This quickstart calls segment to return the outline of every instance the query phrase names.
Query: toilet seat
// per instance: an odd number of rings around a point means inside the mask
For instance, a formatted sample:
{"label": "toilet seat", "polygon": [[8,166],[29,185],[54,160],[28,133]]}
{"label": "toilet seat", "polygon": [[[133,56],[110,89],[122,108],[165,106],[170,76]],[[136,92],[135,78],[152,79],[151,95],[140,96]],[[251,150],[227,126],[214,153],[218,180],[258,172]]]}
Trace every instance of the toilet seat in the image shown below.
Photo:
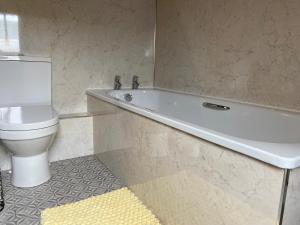
{"label": "toilet seat", "polygon": [[48,127],[34,130],[18,131],[14,131],[0,130],[0,140],[22,140],[33,139],[43,137],[56,133],[58,129],[58,124]]}
{"label": "toilet seat", "polygon": [[34,130],[49,127],[54,125],[58,123],[58,116],[54,109],[53,109],[51,105],[41,105],[37,106],[28,106],[6,107],[0,107],[0,130],[5,131],[21,131]]}
{"label": "toilet seat", "polygon": [[54,109],[53,109],[51,105],[44,105],[40,106],[30,106],[8,107],[4,107],[0,108],[0,139],[13,140],[19,140],[32,139],[50,135],[56,132],[58,128],[58,116]]}

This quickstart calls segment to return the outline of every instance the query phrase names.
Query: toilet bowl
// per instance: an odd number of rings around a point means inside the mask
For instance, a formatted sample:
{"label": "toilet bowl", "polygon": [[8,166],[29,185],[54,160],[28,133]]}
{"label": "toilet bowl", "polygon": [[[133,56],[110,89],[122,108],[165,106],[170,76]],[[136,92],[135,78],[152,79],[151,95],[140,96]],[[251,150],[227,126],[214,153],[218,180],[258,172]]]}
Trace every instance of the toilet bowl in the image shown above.
{"label": "toilet bowl", "polygon": [[11,155],[12,169],[12,184],[17,187],[31,187],[39,185],[50,179],[51,175],[50,176],[48,157],[48,151],[53,141],[58,128],[58,118],[57,114],[51,105],[39,105],[35,106],[2,107],[0,107],[0,140]]}

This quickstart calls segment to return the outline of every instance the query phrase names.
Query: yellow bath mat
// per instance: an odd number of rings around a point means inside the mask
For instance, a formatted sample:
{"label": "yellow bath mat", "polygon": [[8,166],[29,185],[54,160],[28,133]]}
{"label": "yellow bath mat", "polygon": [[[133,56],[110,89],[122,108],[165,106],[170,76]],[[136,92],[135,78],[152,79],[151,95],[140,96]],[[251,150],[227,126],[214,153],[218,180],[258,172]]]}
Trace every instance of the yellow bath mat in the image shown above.
{"label": "yellow bath mat", "polygon": [[43,225],[161,225],[158,220],[131,191],[126,188],[123,188],[118,190],[77,202],[44,210],[41,216]]}

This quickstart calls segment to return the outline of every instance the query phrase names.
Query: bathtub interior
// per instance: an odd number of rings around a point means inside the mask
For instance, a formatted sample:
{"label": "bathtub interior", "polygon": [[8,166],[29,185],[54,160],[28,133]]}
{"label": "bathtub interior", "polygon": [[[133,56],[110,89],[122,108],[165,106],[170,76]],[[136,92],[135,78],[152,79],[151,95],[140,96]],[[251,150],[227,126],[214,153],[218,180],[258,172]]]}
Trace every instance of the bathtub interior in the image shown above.
{"label": "bathtub interior", "polygon": [[[107,95],[128,104],[141,108],[150,110],[155,113],[179,120],[193,125],[199,127],[222,133],[226,135],[249,140],[264,142],[290,144],[300,142],[300,116],[294,113],[277,110],[256,106],[208,98],[185,94],[181,94],[158,90],[146,89],[148,90],[134,90],[108,91]],[[208,102],[229,107],[231,110],[214,110],[203,106],[203,102]],[[127,94],[132,95],[132,101],[128,102],[123,98]]]}

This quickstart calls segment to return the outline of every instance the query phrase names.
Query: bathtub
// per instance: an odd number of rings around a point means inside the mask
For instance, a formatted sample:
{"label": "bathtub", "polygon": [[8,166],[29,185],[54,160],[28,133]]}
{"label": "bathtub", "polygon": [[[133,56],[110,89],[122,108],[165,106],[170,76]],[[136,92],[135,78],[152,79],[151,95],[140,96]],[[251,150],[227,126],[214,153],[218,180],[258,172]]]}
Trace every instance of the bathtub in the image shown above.
{"label": "bathtub", "polygon": [[225,147],[237,152],[284,169],[293,169],[300,166],[300,114],[245,104],[238,103],[212,98],[203,97],[156,89],[120,90],[88,89],[87,94],[125,109],[167,125],[203,139]]}

